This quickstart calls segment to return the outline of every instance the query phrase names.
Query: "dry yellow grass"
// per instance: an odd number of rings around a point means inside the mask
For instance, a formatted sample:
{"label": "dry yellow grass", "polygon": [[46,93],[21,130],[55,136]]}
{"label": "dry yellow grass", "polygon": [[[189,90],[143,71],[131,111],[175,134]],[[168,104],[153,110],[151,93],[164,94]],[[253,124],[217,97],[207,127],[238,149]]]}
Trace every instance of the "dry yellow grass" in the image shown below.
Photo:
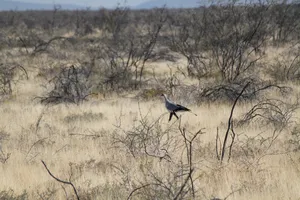
{"label": "dry yellow grass", "polygon": [[[43,159],[53,174],[64,180],[71,180],[78,189],[79,193],[83,198],[98,199],[125,199],[134,188],[139,186],[138,183],[150,181],[150,177],[145,175],[148,168],[166,180],[171,173],[176,167],[172,163],[145,156],[134,157],[122,146],[116,144],[113,138],[115,134],[123,136],[122,130],[132,130],[133,126],[138,126],[141,116],[146,116],[150,123],[161,117],[159,123],[163,130],[172,127],[171,137],[177,138],[170,148],[177,151],[170,152],[172,159],[186,161],[184,154],[176,145],[181,146],[183,142],[180,134],[177,129],[179,121],[168,122],[168,118],[162,99],[158,97],[146,102],[133,98],[118,97],[113,95],[108,99],[94,98],[78,106],[74,105],[67,105],[43,106],[32,98],[41,94],[43,90],[36,76],[38,66],[49,64],[48,57],[37,59],[19,58],[30,71],[30,79],[18,84],[13,98],[1,104],[0,109],[1,116],[0,125],[1,133],[9,136],[1,141],[1,150],[10,156],[6,163],[1,163],[0,172],[1,176],[0,191],[7,191],[11,189],[17,194],[22,194],[25,190],[30,200],[50,197],[54,199],[65,199],[73,195],[71,188],[57,182],[48,175],[41,162]],[[221,164],[217,160],[215,154],[215,139],[218,126],[219,132],[223,140],[231,105],[225,104],[209,104],[193,105],[185,105],[192,109],[198,116],[187,113],[182,114],[182,125],[192,133],[203,127],[205,134],[201,135],[194,145],[194,152],[195,182],[198,198],[205,199],[210,199],[214,197],[224,198],[229,195],[228,199],[236,200],[245,199],[263,199],[267,200],[282,199],[300,199],[299,189],[300,169],[298,152],[286,152],[285,145],[291,134],[289,130],[283,131],[280,136],[274,143],[269,151],[248,158],[241,150],[238,145],[234,148],[235,153],[230,162]],[[239,141],[245,141],[246,137],[253,137],[261,134],[266,138],[272,135],[272,129],[253,124],[244,127],[236,128]],[[252,105],[240,104],[236,107],[234,118],[240,117]],[[166,63],[151,64],[160,75],[169,71]],[[123,184],[126,177],[132,182],[131,189]],[[297,111],[295,119],[300,116]]]}
{"label": "dry yellow grass", "polygon": [[[0,171],[2,178],[0,185],[1,190],[13,189],[17,194],[25,190],[30,194],[32,199],[37,198],[37,190],[41,193],[50,187],[62,190],[60,184],[56,182],[47,174],[40,161],[44,160],[55,175],[63,179],[68,179],[70,171],[75,171],[73,179],[76,186],[87,190],[96,186],[117,183],[121,180],[109,164],[130,166],[132,174],[141,174],[140,170],[137,165],[143,160],[136,159],[113,147],[111,136],[121,114],[122,127],[130,128],[139,117],[139,109],[137,100],[125,99],[115,99],[101,102],[97,101],[91,101],[79,106],[63,105],[54,106],[47,109],[37,103],[27,102],[20,103],[9,102],[1,106],[2,117],[0,126],[2,130],[9,134],[8,140],[2,141],[2,151],[11,153],[9,160],[1,166]],[[276,199],[299,198],[298,188],[299,172],[299,165],[293,164],[287,155],[279,155],[267,156],[261,160],[262,165],[245,170],[233,162],[223,168],[216,163],[211,163],[215,159],[201,158],[201,154],[196,152],[198,163],[197,163],[200,187],[207,197],[214,195],[222,198],[229,194],[232,190],[239,189],[245,184],[245,189],[233,195],[229,199]],[[190,106],[200,116],[196,117],[187,113],[182,116],[183,124],[193,132],[200,127],[204,127],[206,133],[201,138],[200,146],[213,145],[217,126],[222,127],[221,123],[225,123],[230,110],[230,106],[220,105],[214,107],[205,105],[198,107]],[[140,103],[141,113],[151,110],[150,117],[155,118],[166,112],[161,101],[157,100],[153,102]],[[83,116],[84,113],[103,114],[103,117],[87,120],[83,118],[66,121],[66,116]],[[61,199],[65,198],[64,193],[58,191],[54,196]],[[241,130],[247,135],[256,134],[255,130]],[[35,126],[40,115],[44,112],[37,131]],[[242,112],[244,107],[237,107],[237,115]],[[75,170],[79,165],[83,165],[81,173]],[[161,120],[167,123],[167,114]],[[96,135],[100,137],[86,136],[82,135]],[[101,200],[101,194],[97,194]],[[224,133],[224,128],[220,128]],[[291,157],[295,159],[293,153]]]}

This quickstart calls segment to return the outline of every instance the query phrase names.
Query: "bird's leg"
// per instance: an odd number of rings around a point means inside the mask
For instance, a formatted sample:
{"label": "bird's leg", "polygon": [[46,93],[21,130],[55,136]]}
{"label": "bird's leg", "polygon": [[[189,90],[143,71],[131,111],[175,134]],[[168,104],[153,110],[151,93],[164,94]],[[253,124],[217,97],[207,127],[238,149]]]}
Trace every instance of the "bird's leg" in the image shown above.
{"label": "bird's leg", "polygon": [[175,112],[173,112],[173,113],[178,120],[179,118]]}
{"label": "bird's leg", "polygon": [[173,112],[170,112],[169,121],[171,121],[173,114]]}

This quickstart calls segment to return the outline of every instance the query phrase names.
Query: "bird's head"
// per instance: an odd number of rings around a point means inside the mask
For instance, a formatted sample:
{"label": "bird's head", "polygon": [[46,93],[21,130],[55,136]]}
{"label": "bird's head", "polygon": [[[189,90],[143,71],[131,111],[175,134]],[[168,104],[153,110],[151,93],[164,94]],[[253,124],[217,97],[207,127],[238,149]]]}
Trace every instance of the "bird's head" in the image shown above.
{"label": "bird's head", "polygon": [[165,98],[163,99],[167,99],[167,95],[163,93],[160,95]]}

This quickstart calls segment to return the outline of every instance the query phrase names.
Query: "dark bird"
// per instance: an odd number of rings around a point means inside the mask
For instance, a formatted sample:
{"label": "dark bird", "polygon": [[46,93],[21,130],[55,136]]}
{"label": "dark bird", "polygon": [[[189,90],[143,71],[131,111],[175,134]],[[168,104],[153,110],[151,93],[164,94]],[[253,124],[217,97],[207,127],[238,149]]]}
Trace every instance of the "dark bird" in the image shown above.
{"label": "dark bird", "polygon": [[160,95],[163,96],[165,100],[165,105],[166,109],[170,112],[169,121],[171,120],[173,115],[178,119],[179,119],[179,118],[176,113],[177,112],[185,112],[187,111],[193,113],[196,117],[197,115],[190,110],[190,109],[183,106],[175,103],[168,99],[166,95],[164,94]]}

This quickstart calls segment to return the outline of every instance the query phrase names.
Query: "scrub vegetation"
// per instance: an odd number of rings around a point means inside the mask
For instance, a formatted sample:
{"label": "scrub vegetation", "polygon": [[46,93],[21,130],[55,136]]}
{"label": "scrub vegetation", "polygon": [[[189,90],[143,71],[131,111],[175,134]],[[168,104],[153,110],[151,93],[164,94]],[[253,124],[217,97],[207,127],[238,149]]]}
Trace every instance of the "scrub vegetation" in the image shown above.
{"label": "scrub vegetation", "polygon": [[[0,199],[130,199],[134,200],[161,199],[225,199],[229,200],[252,199],[299,199],[300,161],[299,89],[300,79],[300,5],[289,1],[268,2],[264,1],[217,1],[206,7],[183,9],[156,8],[151,10],[131,10],[121,5],[115,9],[63,11],[58,5],[48,11],[14,11],[0,12],[0,172]],[[198,116],[185,112],[168,122],[168,115],[161,93],[165,93],[173,100],[191,109]]]}

